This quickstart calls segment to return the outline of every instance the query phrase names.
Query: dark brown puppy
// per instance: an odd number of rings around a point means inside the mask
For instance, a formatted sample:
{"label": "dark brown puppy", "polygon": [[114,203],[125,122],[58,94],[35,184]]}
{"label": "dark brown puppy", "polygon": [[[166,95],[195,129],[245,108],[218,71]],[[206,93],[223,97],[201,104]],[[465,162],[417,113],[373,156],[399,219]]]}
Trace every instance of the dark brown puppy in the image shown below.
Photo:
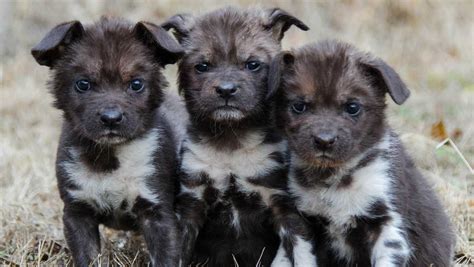
{"label": "dark brown puppy", "polygon": [[284,33],[292,24],[306,31],[306,26],[296,18],[279,9],[260,10],[256,9],[243,10],[234,8],[225,8],[197,17],[186,15],[176,15],[162,26],[175,30],[176,35],[186,52],[179,64],[179,88],[184,94],[187,108],[190,114],[189,139],[183,144],[181,172],[181,191],[178,198],[177,209],[183,226],[185,251],[183,257],[185,263],[206,263],[210,266],[255,266],[259,261],[262,266],[269,266],[275,256],[280,242],[278,233],[291,233],[282,243],[277,261],[290,264],[294,257],[293,247],[297,247],[296,252],[310,247],[305,245],[306,231],[286,191],[287,185],[286,142],[275,131],[273,102],[267,92],[267,75],[271,59],[281,50],[280,43]]}
{"label": "dark brown puppy", "polygon": [[387,124],[384,115],[386,92],[398,104],[402,104],[409,97],[409,91],[395,71],[382,60],[360,52],[348,44],[333,42],[324,42],[317,44],[310,44],[291,52],[283,53],[271,68],[271,90],[276,90],[281,80],[279,95],[279,116],[281,124],[287,134],[291,150],[290,188],[297,200],[298,209],[312,221],[317,234],[315,240],[320,264],[324,266],[450,266],[453,254],[454,241],[450,223],[431,187],[421,175],[405,152],[400,141]]}
{"label": "dark brown puppy", "polygon": [[84,27],[80,22],[76,21],[61,24],[52,29],[31,52],[39,64],[48,66],[52,69],[51,91],[55,98],[55,106],[64,112],[64,122],[57,157],[56,167],[59,191],[64,204],[63,219],[66,239],[76,266],[88,266],[100,253],[99,223],[117,229],[142,231],[147,243],[153,266],[178,266],[179,245],[176,221],[173,210],[175,188],[176,154],[176,145],[167,122],[157,111],[162,99],[162,91],[167,83],[161,72],[164,65],[176,62],[183,52],[180,46],[164,29],[151,23],[141,22],[134,25],[124,20],[103,18],[98,23]]}

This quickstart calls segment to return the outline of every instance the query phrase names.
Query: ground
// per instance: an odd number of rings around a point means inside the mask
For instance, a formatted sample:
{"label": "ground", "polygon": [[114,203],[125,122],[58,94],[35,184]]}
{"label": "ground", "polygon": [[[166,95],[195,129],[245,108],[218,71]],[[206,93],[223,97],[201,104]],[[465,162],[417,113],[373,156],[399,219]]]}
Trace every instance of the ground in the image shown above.
{"label": "ground", "polygon": [[[467,266],[474,255],[474,181],[474,175],[451,145],[435,148],[445,135],[432,133],[433,124],[442,122],[448,136],[451,137],[470,165],[474,167],[474,12],[474,0],[435,1],[362,1],[356,0],[334,1],[267,1],[260,5],[267,7],[279,6],[297,16],[312,28],[308,33],[293,29],[289,30],[284,42],[285,50],[308,42],[332,38],[347,41],[384,59],[398,71],[412,92],[411,98],[402,106],[390,104],[388,114],[392,126],[401,136],[408,150],[439,195],[457,232],[456,263]],[[176,13],[204,12],[225,5],[218,1],[94,1],[51,0],[19,1],[3,0],[0,4],[0,255],[0,265],[65,265],[70,262],[62,231],[61,217],[62,203],[58,196],[54,171],[55,152],[62,118],[60,112],[52,107],[52,99],[47,90],[48,69],[36,64],[28,52],[49,29],[61,22],[76,19],[86,22],[97,20],[102,14],[123,16],[131,20],[147,20],[158,23]],[[139,237],[103,229],[104,255],[100,260],[115,265],[141,265],[148,260]],[[173,66],[165,70],[172,90],[176,90],[175,75],[176,70]],[[254,1],[241,0],[225,3],[242,6],[255,5]]]}

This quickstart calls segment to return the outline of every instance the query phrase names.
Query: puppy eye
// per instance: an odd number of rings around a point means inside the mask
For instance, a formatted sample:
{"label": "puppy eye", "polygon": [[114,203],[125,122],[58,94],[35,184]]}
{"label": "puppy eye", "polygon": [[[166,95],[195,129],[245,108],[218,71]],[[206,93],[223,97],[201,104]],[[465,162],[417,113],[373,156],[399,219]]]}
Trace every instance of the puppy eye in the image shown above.
{"label": "puppy eye", "polygon": [[130,83],[130,85],[129,86],[132,91],[136,92],[140,92],[142,91],[144,87],[144,83],[143,80],[139,79],[133,79]]}
{"label": "puppy eye", "polygon": [[75,87],[76,91],[80,92],[81,93],[88,91],[90,89],[91,85],[89,81],[85,79],[82,79],[75,82]]}
{"label": "puppy eye", "polygon": [[292,109],[294,113],[300,114],[306,111],[306,104],[302,102],[297,102],[292,105]]}
{"label": "puppy eye", "polygon": [[202,63],[198,64],[194,66],[197,72],[200,73],[207,72],[209,69],[209,63]]}
{"label": "puppy eye", "polygon": [[349,102],[345,104],[344,108],[347,113],[352,116],[356,116],[360,113],[361,109],[361,105],[359,103],[355,102]]}
{"label": "puppy eye", "polygon": [[261,63],[257,61],[248,61],[245,66],[248,70],[252,71],[256,71],[260,69],[261,65]]}

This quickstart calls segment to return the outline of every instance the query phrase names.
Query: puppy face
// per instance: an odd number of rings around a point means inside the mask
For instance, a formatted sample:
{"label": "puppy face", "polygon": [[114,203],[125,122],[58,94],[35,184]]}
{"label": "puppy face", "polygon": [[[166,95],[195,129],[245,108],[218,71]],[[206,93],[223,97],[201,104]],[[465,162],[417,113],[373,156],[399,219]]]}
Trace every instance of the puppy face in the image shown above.
{"label": "puppy face", "polygon": [[284,32],[292,25],[296,25],[302,29],[308,29],[305,25],[295,18],[283,11],[276,9],[263,11],[226,8],[195,18],[183,15],[177,15],[164,24],[165,28],[173,28],[178,39],[187,52],[179,64],[179,84],[184,93],[188,108],[192,116],[219,122],[235,123],[245,119],[261,115],[267,91],[266,87],[268,68],[271,60],[280,50],[280,41]]}
{"label": "puppy face", "polygon": [[[135,26],[120,20],[103,19],[98,23],[84,29],[78,21],[60,25],[51,31],[33,50],[33,54],[39,63],[53,68],[53,78],[50,83],[56,100],[55,105],[64,112],[66,118],[72,125],[78,135],[102,144],[117,144],[134,138],[142,134],[151,127],[154,111],[160,103],[162,88],[167,84],[161,73],[162,65],[176,61],[182,52],[179,45],[162,29],[157,26],[147,23],[139,23]],[[156,36],[167,39],[168,43],[164,45],[156,40],[160,40]]]}
{"label": "puppy face", "polygon": [[283,54],[278,60],[277,66],[273,67],[271,79],[280,79],[274,72],[281,72],[280,117],[291,146],[294,152],[302,159],[311,165],[323,168],[331,168],[338,167],[365,151],[379,141],[385,129],[384,115],[385,101],[385,95],[388,91],[396,103],[400,104],[404,102],[410,93],[394,70],[382,61],[357,51],[349,45],[335,42],[326,42],[315,45],[308,45],[291,53]]}

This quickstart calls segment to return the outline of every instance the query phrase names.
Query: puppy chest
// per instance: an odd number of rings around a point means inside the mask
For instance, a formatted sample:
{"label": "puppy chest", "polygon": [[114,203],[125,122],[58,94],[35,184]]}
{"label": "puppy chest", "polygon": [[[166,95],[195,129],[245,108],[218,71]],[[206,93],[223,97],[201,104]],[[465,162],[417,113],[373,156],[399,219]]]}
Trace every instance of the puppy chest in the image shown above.
{"label": "puppy chest", "polygon": [[275,153],[280,153],[278,146],[272,146],[259,149],[243,150],[226,153],[201,149],[188,150],[183,155],[182,170],[191,179],[201,180],[202,185],[193,187],[183,186],[184,191],[193,191],[196,196],[203,199],[211,192],[220,199],[226,196],[229,200],[242,196],[242,200],[258,198],[268,206],[272,195],[281,191],[260,183],[266,179],[272,179],[272,174],[284,169],[283,163],[274,159],[271,155]]}
{"label": "puppy chest", "polygon": [[155,142],[146,142],[147,138],[146,136],[142,142],[132,142],[119,148],[116,155],[118,162],[118,168],[106,172],[93,170],[84,162],[78,149],[72,148],[69,150],[70,156],[69,160],[61,163],[60,166],[67,174],[66,178],[72,186],[67,191],[71,198],[75,201],[81,201],[87,203],[101,212],[120,211],[130,211],[138,196],[154,203],[158,203],[158,197],[152,190],[153,185],[149,182],[157,170],[153,163],[153,152],[156,147]]}
{"label": "puppy chest", "polygon": [[[256,178],[264,176],[276,169],[282,168],[282,164],[270,156],[275,153],[279,153],[281,149],[281,145],[263,145],[246,149],[244,148],[234,151],[220,151],[204,145],[196,144],[187,144],[187,150],[184,152],[182,160],[182,171],[189,174],[194,174],[205,173],[216,188],[223,192],[228,189],[230,178],[233,177],[240,181],[250,178]],[[242,187],[246,187],[248,184],[241,184]]]}
{"label": "puppy chest", "polygon": [[[381,202],[390,205],[390,199],[393,189],[393,178],[388,175],[389,166],[389,162],[383,159],[376,159],[363,168],[357,169],[346,175],[339,175],[341,177],[334,177],[334,181],[340,181],[329,186],[323,185],[309,188],[300,185],[295,178],[295,171],[290,172],[290,189],[297,198],[297,204],[299,209],[311,215],[321,215],[331,219],[339,225],[343,225],[350,221],[353,217],[369,216],[374,205]],[[342,182],[342,176],[347,180]]]}
{"label": "puppy chest", "polygon": [[74,200],[86,202],[100,211],[130,211],[137,197],[150,194],[149,190],[146,187],[144,177],[123,176],[118,174],[96,175],[98,174],[74,179],[74,182],[78,187],[68,191],[70,195]]}

